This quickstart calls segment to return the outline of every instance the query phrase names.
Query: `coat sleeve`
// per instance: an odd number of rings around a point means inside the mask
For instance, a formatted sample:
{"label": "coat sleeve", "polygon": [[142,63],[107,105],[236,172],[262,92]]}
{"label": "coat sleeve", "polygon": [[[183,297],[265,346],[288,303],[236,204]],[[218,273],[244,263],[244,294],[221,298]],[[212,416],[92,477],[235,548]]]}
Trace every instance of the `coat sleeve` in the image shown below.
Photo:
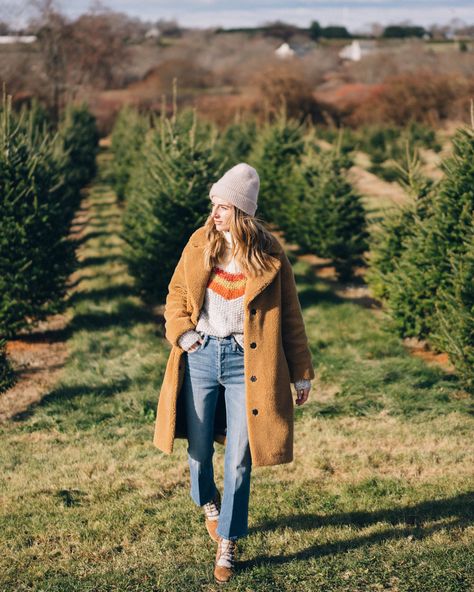
{"label": "coat sleeve", "polygon": [[187,310],[187,299],[186,282],[184,266],[185,250],[184,250],[178,263],[168,286],[168,293],[166,299],[164,316],[165,320],[165,338],[174,346],[179,346],[178,339],[187,331],[196,328],[191,320],[190,315]]}
{"label": "coat sleeve", "polygon": [[290,262],[284,250],[281,256],[281,304],[282,334],[283,346],[290,373],[290,381],[293,383],[299,380],[305,379],[309,380],[314,378],[315,374],[312,362],[312,358],[305,329],[303,317],[295,282],[294,273]]}

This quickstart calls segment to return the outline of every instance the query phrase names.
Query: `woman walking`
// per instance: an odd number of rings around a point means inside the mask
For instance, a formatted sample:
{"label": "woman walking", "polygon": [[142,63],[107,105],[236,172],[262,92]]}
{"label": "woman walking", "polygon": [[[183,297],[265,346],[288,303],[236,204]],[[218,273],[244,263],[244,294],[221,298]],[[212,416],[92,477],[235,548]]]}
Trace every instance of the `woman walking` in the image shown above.
{"label": "woman walking", "polygon": [[[211,538],[218,542],[213,576],[217,582],[227,582],[233,574],[238,538],[248,535],[248,515],[251,471],[253,467],[282,464],[293,461],[293,402],[290,384],[294,383],[297,394],[296,404],[301,405],[307,400],[314,371],[291,265],[280,243],[255,216],[260,181],[257,171],[246,163],[239,163],[224,174],[210,189],[211,212],[205,224],[193,233],[183,251],[168,288],[165,311],[165,335],[172,346],[159,396],[154,443],[163,452],[172,453],[174,438],[186,438],[191,485],[190,494],[196,505],[203,507],[206,527]],[[214,441],[225,443],[223,494],[216,487],[213,468]]]}

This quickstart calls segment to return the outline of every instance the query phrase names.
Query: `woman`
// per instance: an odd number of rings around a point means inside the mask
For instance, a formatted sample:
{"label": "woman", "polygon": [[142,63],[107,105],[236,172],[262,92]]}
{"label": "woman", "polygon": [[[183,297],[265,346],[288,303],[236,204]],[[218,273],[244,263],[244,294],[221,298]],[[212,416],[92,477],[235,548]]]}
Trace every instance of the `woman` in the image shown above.
{"label": "woman", "polygon": [[[184,249],[170,283],[165,310],[165,334],[172,346],[160,392],[154,438],[154,445],[169,455],[176,437],[187,438],[192,500],[204,509],[205,523],[210,536],[218,543],[214,572],[216,582],[228,582],[233,572],[237,539],[247,535],[251,467],[286,463],[293,461],[293,404],[290,383],[294,383],[297,393],[296,405],[301,405],[307,400],[314,371],[291,265],[279,242],[255,217],[260,182],[257,171],[246,163],[238,163],[210,188],[211,212],[205,224],[193,233]],[[214,440],[225,444],[223,497],[215,485],[213,467]]]}

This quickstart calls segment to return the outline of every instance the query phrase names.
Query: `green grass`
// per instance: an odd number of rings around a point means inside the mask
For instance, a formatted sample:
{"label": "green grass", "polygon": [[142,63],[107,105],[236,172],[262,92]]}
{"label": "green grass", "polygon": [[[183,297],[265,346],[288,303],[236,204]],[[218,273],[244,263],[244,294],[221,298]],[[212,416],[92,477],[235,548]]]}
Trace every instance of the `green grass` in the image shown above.
{"label": "green grass", "polygon": [[[455,377],[410,356],[386,327],[383,316],[362,306],[360,301],[337,298],[331,282],[316,278],[308,263],[297,261],[295,272],[318,376],[307,404],[296,409],[295,460],[290,464],[253,470],[248,537],[239,542],[238,572],[227,590],[252,591],[319,591],[466,592],[474,589],[474,476],[472,470],[474,420],[472,399],[462,392]],[[210,591],[218,589],[212,578],[215,545],[207,536],[200,509],[190,499],[185,440],[178,440],[173,456],[164,455],[152,445],[156,401],[169,350],[160,320],[139,302],[122,258],[119,211],[107,180],[107,155],[101,155],[101,171],[86,204],[89,217],[81,247],[81,265],[70,301],[72,320],[68,329],[70,355],[59,383],[36,405],[0,429],[0,591],[121,591]],[[215,470],[218,484],[222,485],[224,448],[216,444]]]}

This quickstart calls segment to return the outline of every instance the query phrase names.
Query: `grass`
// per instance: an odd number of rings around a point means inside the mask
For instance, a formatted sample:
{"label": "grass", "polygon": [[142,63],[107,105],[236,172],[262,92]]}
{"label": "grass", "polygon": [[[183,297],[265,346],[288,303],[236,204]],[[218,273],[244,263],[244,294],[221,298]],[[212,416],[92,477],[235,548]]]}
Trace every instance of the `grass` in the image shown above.
{"label": "grass", "polygon": [[[253,470],[248,537],[240,541],[238,572],[226,589],[240,591],[319,591],[466,592],[474,589],[474,547],[473,402],[460,388],[455,377],[410,356],[388,329],[380,314],[336,296],[328,281],[316,278],[308,263],[298,260],[295,271],[318,376],[307,404],[296,409],[295,460],[290,464]],[[156,402],[169,351],[160,321],[139,302],[122,258],[119,210],[107,179],[107,155],[102,154],[99,176],[85,205],[88,216],[81,248],[81,265],[70,300],[72,320],[68,328],[70,356],[59,383],[35,406],[1,427],[0,472],[0,590],[7,592],[210,591],[218,589],[212,578],[215,545],[207,536],[201,512],[190,499],[185,440],[178,440],[173,456],[164,455],[151,445]],[[224,448],[216,444],[215,468],[218,485],[222,485]]]}

